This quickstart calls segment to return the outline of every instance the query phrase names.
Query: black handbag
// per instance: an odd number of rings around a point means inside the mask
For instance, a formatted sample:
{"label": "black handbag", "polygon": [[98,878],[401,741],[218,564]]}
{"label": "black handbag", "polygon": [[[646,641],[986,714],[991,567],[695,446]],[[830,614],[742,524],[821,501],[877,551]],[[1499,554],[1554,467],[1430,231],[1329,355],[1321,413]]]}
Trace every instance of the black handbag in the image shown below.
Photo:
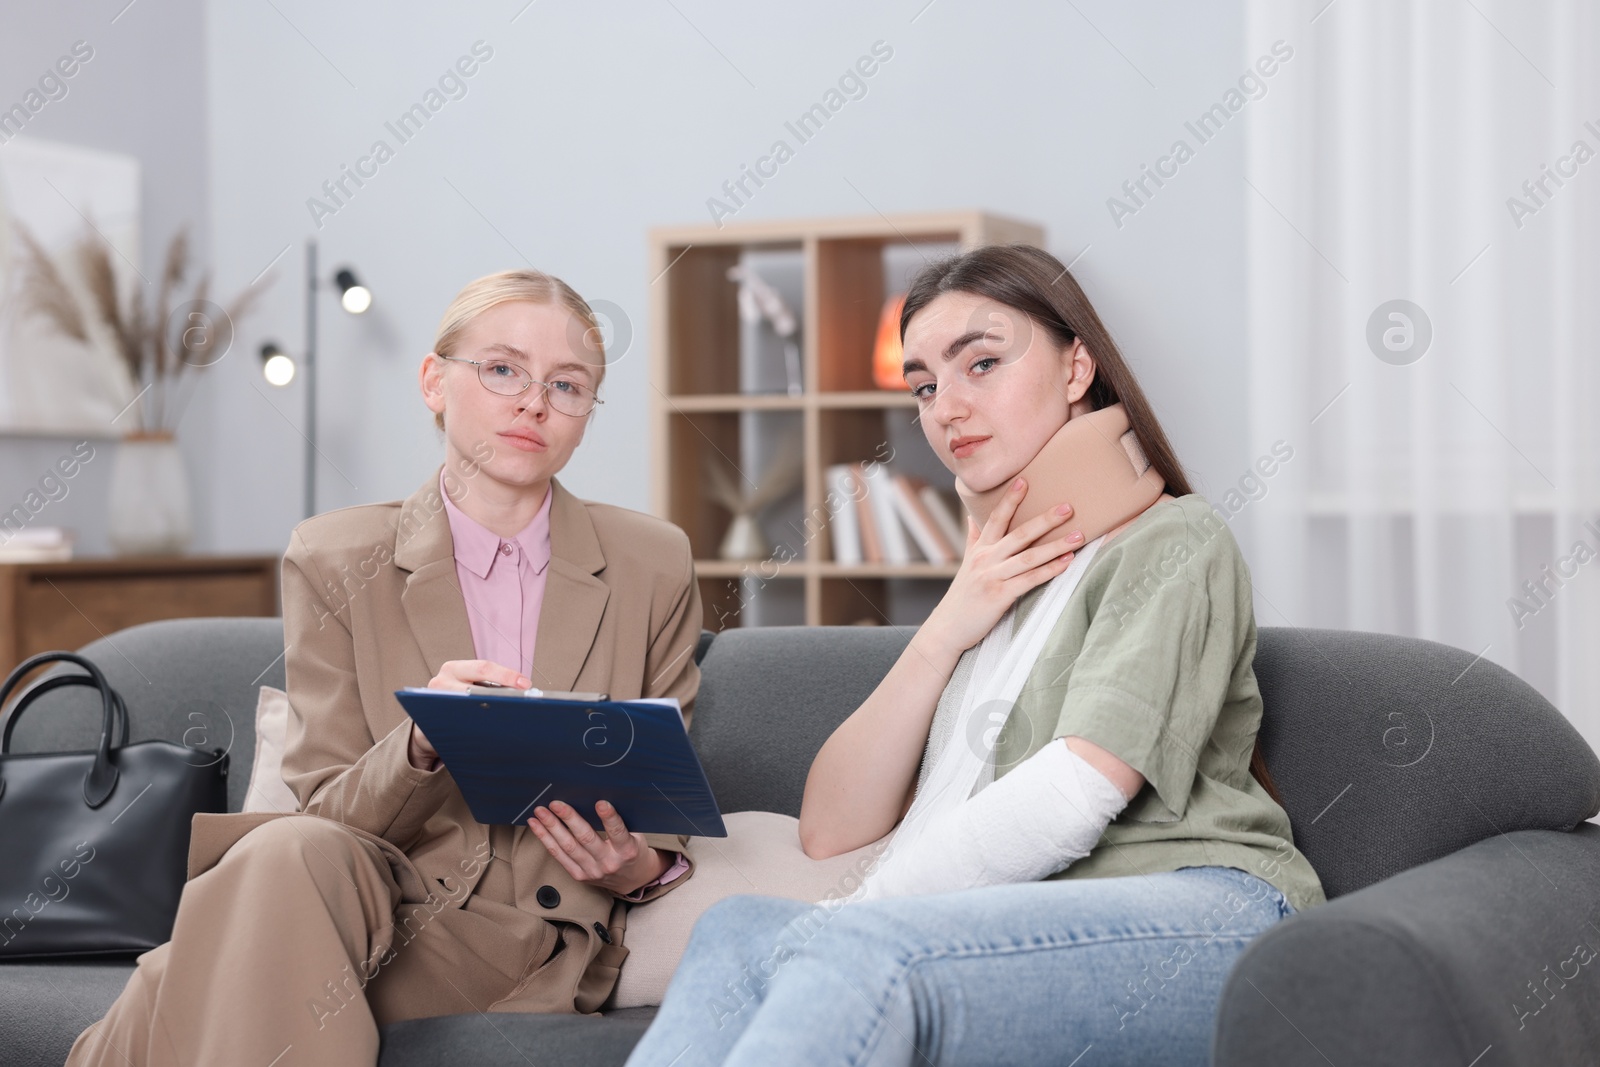
{"label": "black handbag", "polygon": [[[93,662],[71,652],[39,653],[15,667],[0,688],[0,709],[27,673],[47,662],[72,662],[87,672],[54,675],[36,682],[20,696],[0,732],[0,959],[141,953],[169,940],[186,874],[192,815],[198,812],[226,812],[228,755],[221,749],[203,751],[160,739],[128,744],[129,723],[125,703]],[[99,690],[103,708],[100,744],[91,752],[11,753],[12,732],[20,716],[39,696],[65,686],[89,686]]]}

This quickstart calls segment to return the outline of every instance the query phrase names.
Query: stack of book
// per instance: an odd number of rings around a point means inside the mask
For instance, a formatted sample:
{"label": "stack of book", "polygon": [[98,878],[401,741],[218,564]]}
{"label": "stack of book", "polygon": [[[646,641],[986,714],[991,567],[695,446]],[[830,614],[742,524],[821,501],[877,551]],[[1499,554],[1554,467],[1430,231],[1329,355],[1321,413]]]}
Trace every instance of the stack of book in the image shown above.
{"label": "stack of book", "polygon": [[71,531],[60,527],[44,527],[11,529],[0,523],[0,563],[52,562],[72,559],[73,535]]}
{"label": "stack of book", "polygon": [[944,565],[961,560],[965,544],[965,520],[954,494],[945,494],[919,477],[893,472],[881,463],[854,463],[833,464],[826,471],[834,561],[841,564],[930,562]]}

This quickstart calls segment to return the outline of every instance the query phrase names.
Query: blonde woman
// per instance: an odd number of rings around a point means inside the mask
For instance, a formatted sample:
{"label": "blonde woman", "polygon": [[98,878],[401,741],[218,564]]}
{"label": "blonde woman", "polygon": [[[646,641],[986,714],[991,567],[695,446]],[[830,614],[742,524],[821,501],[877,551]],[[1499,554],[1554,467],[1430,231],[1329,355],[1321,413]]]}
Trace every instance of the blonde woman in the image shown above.
{"label": "blonde woman", "polygon": [[[1256,640],[1249,572],[1227,527],[1187,482],[1149,403],[1088,300],[1061,262],[1036,247],[982,248],[927,267],[912,283],[901,318],[906,374],[929,445],[968,491],[999,497],[982,523],[971,522],[964,559],[946,594],[872,695],[832,734],[811,765],[800,816],[800,839],[812,857],[835,856],[891,835],[887,850],[852,901],[839,909],[748,895],[721,900],[701,917],[653,1024],[629,1061],[630,1065],[941,1064],[1207,1064],[1213,1015],[1229,966],[1254,936],[1292,913],[1324,900],[1317,874],[1293,846],[1289,821],[1255,748],[1263,705],[1252,669]],[[1141,457],[1166,485],[1158,498],[1128,490],[1123,509],[1078,532],[1069,499],[1014,524],[1028,481],[1019,474],[1041,455],[1087,484],[1115,485]],[[1065,453],[1045,450],[1074,420],[1109,418],[1137,439],[1125,455],[1078,432]]]}
{"label": "blonde woman", "polygon": [[685,534],[647,514],[578,499],[556,479],[593,418],[606,369],[600,331],[589,305],[563,281],[534,270],[517,270],[480,277],[454,298],[419,369],[420,392],[443,434],[445,461],[405,500],[340,509],[305,521],[293,530],[282,573],[290,725],[282,772],[302,812],[201,817],[171,941],[147,953],[106,1017],[79,1036],[70,1064],[373,1064],[384,1023],[427,1016],[481,1012],[594,1012],[611,992],[623,957],[627,902],[652,900],[680,885],[693,871],[681,838],[633,834],[602,801],[603,834],[556,797],[539,806],[525,826],[487,826],[474,821],[448,769],[392,696],[397,688],[423,685],[456,691],[476,682],[677,698],[689,720],[700,680],[693,655],[702,610]]}

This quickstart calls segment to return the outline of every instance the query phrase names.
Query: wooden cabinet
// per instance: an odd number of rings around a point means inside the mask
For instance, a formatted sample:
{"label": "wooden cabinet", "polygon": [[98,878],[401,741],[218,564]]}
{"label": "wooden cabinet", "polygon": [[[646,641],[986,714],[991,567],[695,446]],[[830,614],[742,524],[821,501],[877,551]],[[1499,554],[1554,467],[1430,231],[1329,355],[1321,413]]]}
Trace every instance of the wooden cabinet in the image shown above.
{"label": "wooden cabinet", "polygon": [[274,556],[94,557],[54,562],[0,564],[0,670],[7,672],[30,655],[47,650],[75,650],[98,638],[136,624],[164,619],[203,616],[273,616],[278,614],[279,557]]}
{"label": "wooden cabinet", "polygon": [[[949,488],[954,479],[936,458],[916,422],[916,403],[906,390],[875,388],[871,360],[885,299],[905,289],[915,271],[935,257],[987,244],[1019,241],[1043,245],[1044,230],[1033,224],[974,211],[653,229],[650,235],[653,509],[688,532],[696,559],[707,629],[766,624],[920,623],[942,594],[956,564],[834,563],[828,533],[827,468],[835,463],[875,460]],[[722,464],[754,490],[765,475],[761,459],[783,441],[799,441],[799,489],[762,512],[761,529],[773,550],[760,560],[726,561],[718,553],[733,516],[708,490],[707,465]],[[775,362],[773,330],[741,322],[737,283],[727,277],[730,267],[751,266],[787,296],[799,320],[800,390],[789,392],[787,368]]]}

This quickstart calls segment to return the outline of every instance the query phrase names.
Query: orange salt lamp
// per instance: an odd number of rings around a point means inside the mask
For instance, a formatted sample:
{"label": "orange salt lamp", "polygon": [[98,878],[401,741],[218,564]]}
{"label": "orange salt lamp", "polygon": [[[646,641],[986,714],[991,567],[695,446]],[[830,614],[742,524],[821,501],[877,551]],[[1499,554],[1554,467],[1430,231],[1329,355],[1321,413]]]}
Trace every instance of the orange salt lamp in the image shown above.
{"label": "orange salt lamp", "polygon": [[907,390],[902,372],[903,354],[899,328],[899,321],[906,294],[900,293],[890,298],[884,305],[880,318],[873,359],[873,376],[875,385],[882,390]]}

